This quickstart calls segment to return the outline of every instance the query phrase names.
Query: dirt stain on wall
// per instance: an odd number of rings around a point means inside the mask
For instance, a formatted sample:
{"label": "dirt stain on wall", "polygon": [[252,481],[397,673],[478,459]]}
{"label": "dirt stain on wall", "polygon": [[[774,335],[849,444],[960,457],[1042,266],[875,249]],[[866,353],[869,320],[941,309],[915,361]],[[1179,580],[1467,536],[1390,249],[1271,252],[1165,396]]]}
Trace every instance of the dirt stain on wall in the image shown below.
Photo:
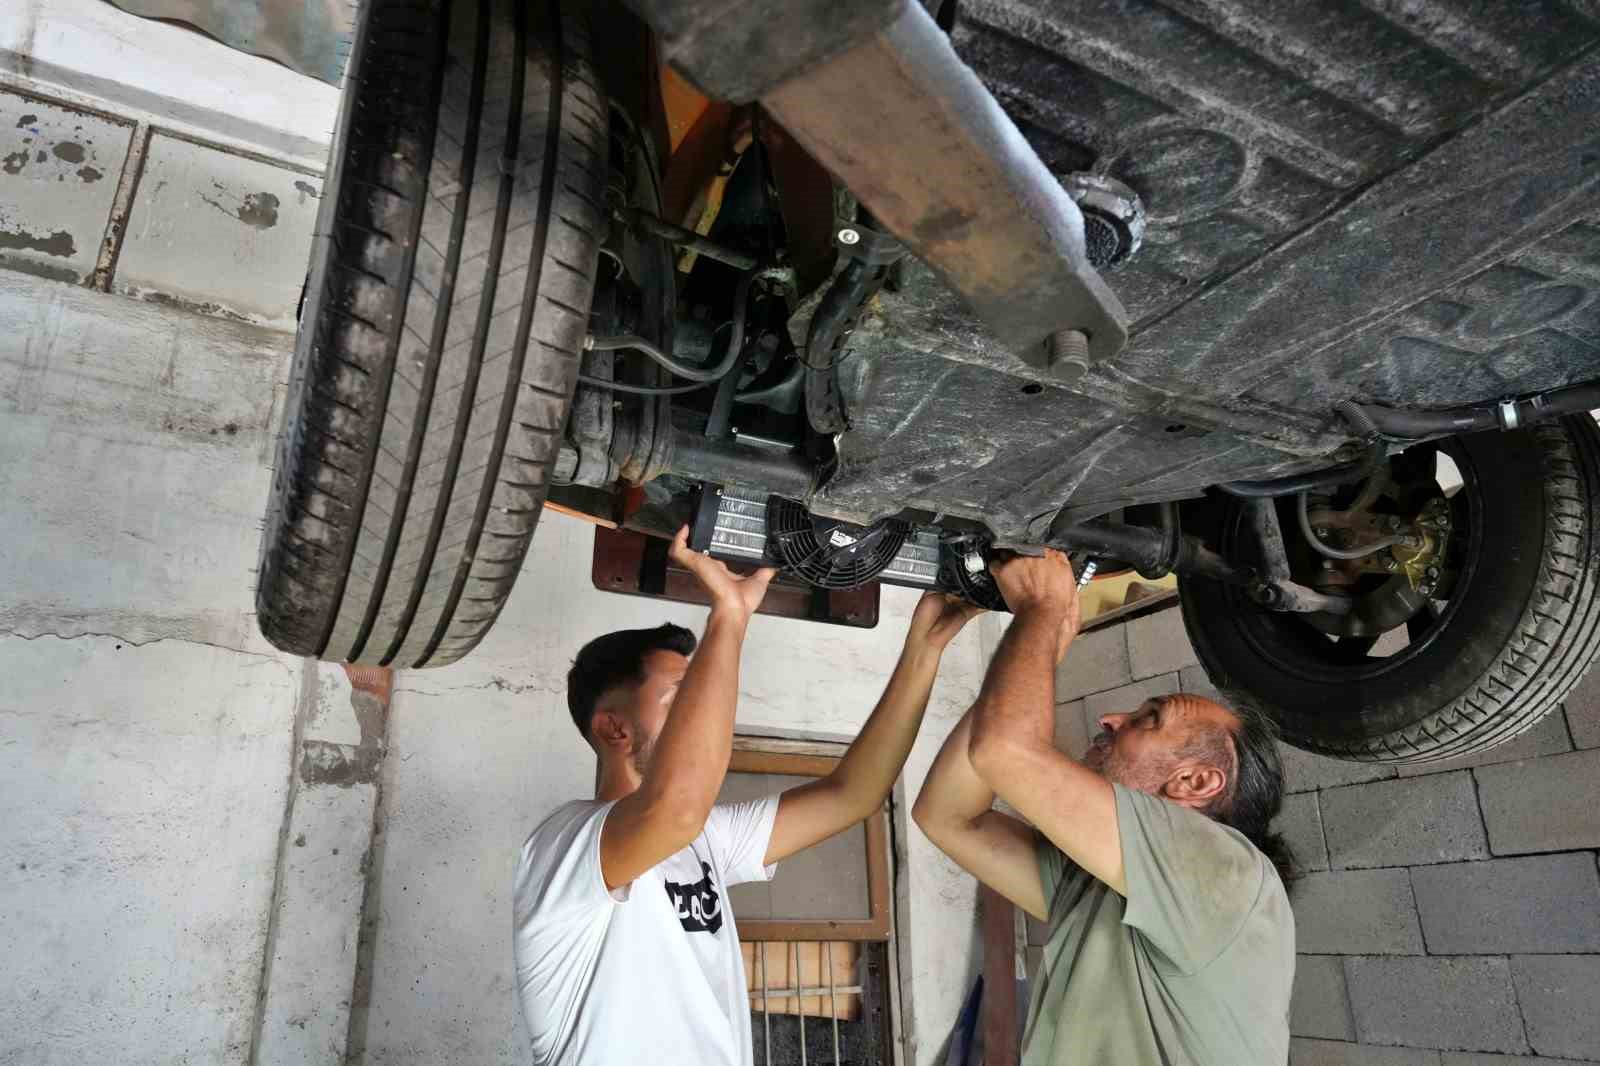
{"label": "dirt stain on wall", "polygon": [[80,164],[84,162],[86,155],[84,147],[76,142],[60,142],[53,146],[52,151],[55,156],[69,163]]}
{"label": "dirt stain on wall", "polygon": [[[203,194],[199,194],[202,201],[219,211],[259,230],[265,230],[277,225],[280,200],[276,195],[265,191],[245,194],[237,206],[231,209],[222,203]],[[218,182],[212,182],[213,187],[224,197],[228,196],[228,190]]]}
{"label": "dirt stain on wall", "polygon": [[38,251],[48,255],[69,258],[76,253],[75,243],[71,234],[66,231],[56,231],[46,236],[38,236],[23,230],[12,231],[0,229],[0,249],[8,249]]}

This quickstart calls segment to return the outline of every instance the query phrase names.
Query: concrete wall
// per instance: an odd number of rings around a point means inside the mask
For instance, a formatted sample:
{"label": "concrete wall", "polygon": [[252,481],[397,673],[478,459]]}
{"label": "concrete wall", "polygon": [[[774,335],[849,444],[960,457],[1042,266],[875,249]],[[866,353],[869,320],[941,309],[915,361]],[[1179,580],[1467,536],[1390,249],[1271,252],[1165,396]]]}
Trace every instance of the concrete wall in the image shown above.
{"label": "concrete wall", "polygon": [[[1278,827],[1294,848],[1304,875],[1291,889],[1299,953],[1291,1016],[1291,1066],[1550,1066],[1556,1061],[1600,1062],[1600,816],[1600,671],[1595,672],[1554,712],[1521,737],[1479,756],[1412,768],[1338,762],[1282,747],[1289,794]],[[1133,709],[1147,695],[1180,690],[1213,694],[1173,608],[1084,636],[1070,653],[1057,678],[1057,741],[1067,749],[1081,752],[1100,713]]]}

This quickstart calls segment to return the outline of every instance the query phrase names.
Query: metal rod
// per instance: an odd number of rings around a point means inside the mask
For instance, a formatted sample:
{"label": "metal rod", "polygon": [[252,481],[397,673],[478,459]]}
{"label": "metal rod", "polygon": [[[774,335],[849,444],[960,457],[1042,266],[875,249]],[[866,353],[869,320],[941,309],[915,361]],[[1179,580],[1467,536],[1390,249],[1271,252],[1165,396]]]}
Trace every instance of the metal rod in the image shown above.
{"label": "metal rod", "polygon": [[757,946],[761,952],[762,1006],[765,1038],[763,1066],[771,1066],[770,1058],[772,1041],[771,1042],[770,1000],[768,982],[766,942],[758,942]]}
{"label": "metal rod", "polygon": [[648,213],[634,208],[618,208],[616,213],[629,227],[661,237],[674,244],[741,270],[753,270],[758,264],[756,257],[733,250],[709,240],[692,230],[673,224]]}
{"label": "metal rod", "polygon": [[[782,998],[791,998],[802,993],[808,997],[820,997],[829,993],[830,989],[824,985],[799,988],[778,988],[772,990],[772,995]],[[864,991],[864,987],[859,985],[845,985],[836,987],[836,991],[841,994],[852,995],[861,995]],[[758,993],[753,991],[749,993],[752,997]]]}
{"label": "metal rod", "polygon": [[[799,1023],[799,1041],[801,1066],[806,1066],[807,1060],[805,1029],[805,1015],[803,997],[797,995],[796,1000]],[[801,958],[799,948],[799,942],[793,942],[795,962],[795,983],[798,987],[803,988],[803,975],[801,969]]]}
{"label": "metal rod", "polygon": [[834,1066],[841,1066],[837,995],[835,985],[835,974],[833,960],[833,941],[826,942],[827,950],[828,983],[832,1024]]}

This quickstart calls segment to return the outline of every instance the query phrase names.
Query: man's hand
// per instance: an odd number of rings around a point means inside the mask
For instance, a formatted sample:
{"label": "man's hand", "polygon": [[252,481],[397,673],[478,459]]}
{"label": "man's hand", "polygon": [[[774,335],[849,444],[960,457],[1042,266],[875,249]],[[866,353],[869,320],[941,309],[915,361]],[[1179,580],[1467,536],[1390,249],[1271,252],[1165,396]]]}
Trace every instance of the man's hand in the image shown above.
{"label": "man's hand", "polygon": [[923,594],[914,611],[905,641],[907,648],[920,646],[941,652],[970,620],[983,613],[983,609],[952,595],[929,591]]}
{"label": "man's hand", "polygon": [[690,527],[684,525],[674,538],[668,555],[672,562],[693,574],[710,595],[713,608],[738,612],[746,620],[760,606],[767,589],[777,570],[773,568],[761,568],[746,577],[735,574],[723,563],[689,548],[687,542]]}
{"label": "man's hand", "polygon": [[1014,555],[991,565],[991,573],[1007,605],[1015,616],[1042,615],[1056,620],[1058,630],[1056,656],[1058,662],[1079,631],[1080,616],[1077,580],[1067,556],[1056,549],[1047,549],[1042,557]]}

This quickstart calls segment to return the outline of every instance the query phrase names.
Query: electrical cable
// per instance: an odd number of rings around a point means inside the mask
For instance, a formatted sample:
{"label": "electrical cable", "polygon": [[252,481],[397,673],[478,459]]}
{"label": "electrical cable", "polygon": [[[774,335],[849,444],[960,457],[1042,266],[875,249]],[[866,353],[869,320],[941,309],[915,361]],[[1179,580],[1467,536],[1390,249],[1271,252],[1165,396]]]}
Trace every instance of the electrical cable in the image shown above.
{"label": "electrical cable", "polygon": [[640,352],[678,376],[691,381],[706,383],[718,381],[733,369],[742,353],[749,291],[755,277],[755,272],[748,272],[740,276],[734,299],[734,316],[727,352],[719,363],[709,368],[694,367],[680,362],[643,337],[628,335],[585,338],[584,347],[589,350],[605,351],[626,349]]}
{"label": "electrical cable", "polygon": [[1319,553],[1330,558],[1345,561],[1362,558],[1401,542],[1402,537],[1398,535],[1388,536],[1371,545],[1352,549],[1337,549],[1324,544],[1316,535],[1309,518],[1308,504],[1309,492],[1300,492],[1297,501],[1297,515],[1299,527],[1303,535],[1312,548]]}

